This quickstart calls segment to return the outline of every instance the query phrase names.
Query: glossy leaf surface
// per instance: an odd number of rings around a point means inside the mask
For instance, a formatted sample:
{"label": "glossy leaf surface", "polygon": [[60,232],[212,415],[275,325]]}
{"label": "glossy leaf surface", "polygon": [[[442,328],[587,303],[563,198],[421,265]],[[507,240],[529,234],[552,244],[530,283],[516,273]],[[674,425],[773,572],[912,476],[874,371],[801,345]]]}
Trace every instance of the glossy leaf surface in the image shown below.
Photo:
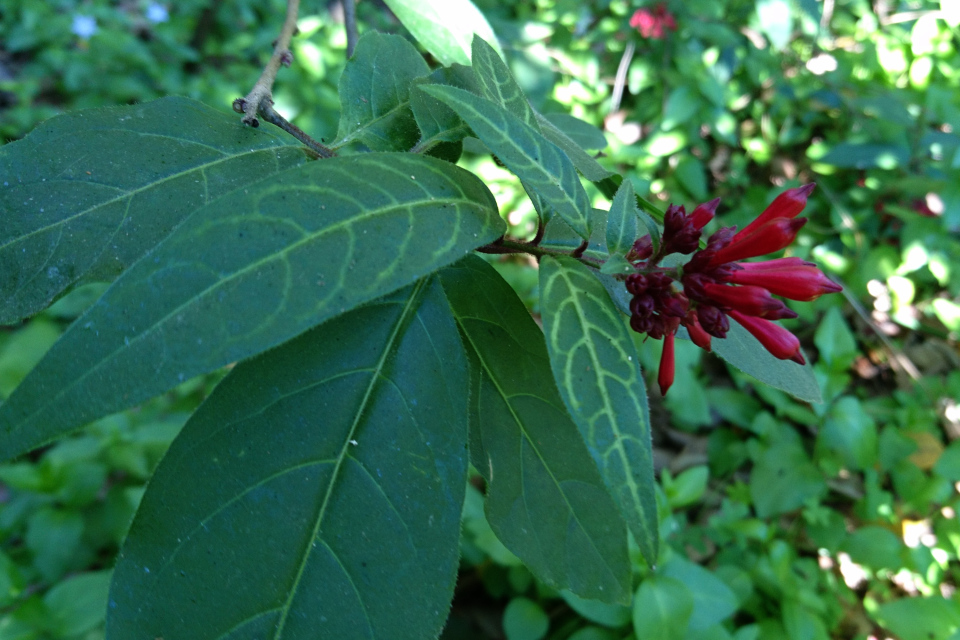
{"label": "glossy leaf surface", "polygon": [[370,154],[328,159],[284,172],[221,199],[196,214],[147,257],[125,273],[84,316],[78,319],[35,369],[0,408],[0,452],[5,459],[22,453],[90,420],[137,403],[192,377],[268,349],[331,317],[398,288],[462,257],[466,252],[501,235],[503,226],[492,195],[477,177],[444,161],[407,154]]}
{"label": "glossy leaf surface", "polygon": [[558,394],[551,375],[543,335],[509,285],[483,260],[471,256],[441,272],[441,279],[464,338],[465,345],[474,362],[471,398],[471,459],[488,482],[486,510],[488,522],[504,545],[522,560],[538,578],[557,589],[568,589],[583,598],[627,604],[630,596],[630,572],[624,524]]}
{"label": "glossy leaf surface", "polygon": [[110,600],[108,638],[272,639],[331,638],[411,640],[437,636],[445,621],[457,571],[460,516],[466,479],[467,367],[457,328],[438,282],[427,280],[325,323],[280,347],[236,367],[186,425],[152,478],[117,564]]}
{"label": "glossy leaf surface", "polygon": [[533,189],[583,238],[590,238],[589,212],[591,208],[590,203],[576,170],[564,152],[515,115],[496,103],[463,90],[446,86],[429,86],[422,89],[449,104],[470,126],[479,139],[512,171],[528,186]]}
{"label": "glossy leaf surface", "polygon": [[470,0],[385,0],[388,7],[423,46],[443,65],[449,65],[453,63],[470,64],[471,43],[475,35],[496,46],[497,39],[491,27],[483,15]]}
{"label": "glossy leaf surface", "polygon": [[581,433],[606,485],[650,566],[656,563],[659,543],[650,427],[646,393],[634,344],[622,317],[601,283],[588,268],[572,258],[544,257],[541,262],[540,273],[542,317],[553,374],[562,397]]}
{"label": "glossy leaf surface", "polygon": [[373,151],[405,151],[414,146],[420,135],[410,104],[409,95],[413,80],[429,75],[430,70],[420,54],[412,44],[400,36],[369,32],[359,39],[353,57],[348,61],[339,81],[341,113],[337,139],[332,146],[337,149],[353,142],[361,142]]}
{"label": "glossy leaf surface", "polygon": [[242,126],[235,115],[222,112],[185,98],[172,97],[134,106],[104,108],[61,115],[48,120],[23,139],[0,147],[0,320],[0,324],[11,324],[40,310],[74,284],[86,280],[112,280],[166,236],[194,210],[235,189],[309,160],[308,152],[279,130],[265,126],[258,129]]}
{"label": "glossy leaf surface", "polygon": [[712,344],[712,351],[737,368],[762,382],[791,394],[801,400],[813,403],[822,402],[821,391],[811,366],[778,359],[771,354],[745,329],[730,317],[730,328],[725,339],[713,339]]}

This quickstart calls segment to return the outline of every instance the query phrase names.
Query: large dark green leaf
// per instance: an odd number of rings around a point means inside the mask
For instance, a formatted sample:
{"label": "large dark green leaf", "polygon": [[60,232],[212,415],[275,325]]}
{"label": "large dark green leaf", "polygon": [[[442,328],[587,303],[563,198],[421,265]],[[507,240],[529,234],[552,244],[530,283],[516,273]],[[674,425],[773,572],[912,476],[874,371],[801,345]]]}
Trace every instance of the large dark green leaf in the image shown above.
{"label": "large dark green leaf", "polygon": [[443,284],[474,363],[471,399],[471,458],[488,482],[486,510],[488,521],[500,540],[530,568],[538,578],[557,589],[567,589],[584,598],[627,604],[630,597],[630,573],[624,524],[560,398],[551,376],[543,335],[509,285],[482,259],[470,257],[440,272]]}
{"label": "large dark green leaf", "polygon": [[569,257],[554,258],[547,256],[541,262],[540,272],[542,317],[553,374],[562,397],[574,420],[601,475],[648,563],[656,564],[659,543],[649,413],[645,387],[633,341],[617,308],[596,276],[584,265]]}
{"label": "large dark green leaf", "polygon": [[185,98],[173,97],[134,106],[82,111],[49,119],[22,140],[0,147],[0,300],[0,324],[8,324],[39,311],[73,284],[85,280],[112,280],[155,245],[194,210],[232,190],[308,160],[307,152],[278,130],[268,127],[254,129],[240,125],[235,117]]}
{"label": "large dark green leaf", "polygon": [[359,142],[376,151],[406,151],[415,145],[420,135],[409,101],[409,93],[414,79],[429,75],[430,69],[412,43],[399,36],[368,32],[358,41],[354,55],[347,63],[339,82],[341,113],[337,139],[333,144],[333,148],[340,148],[350,143]]}
{"label": "large dark green leaf", "polygon": [[0,409],[0,455],[5,458],[22,453],[90,420],[137,403],[188,378],[266,350],[331,317],[398,288],[462,257],[466,252],[501,235],[503,224],[490,191],[477,177],[444,161],[407,154],[368,154],[318,161],[274,176],[221,199],[199,211],[148,256],[126,272],[85,315],[78,319]]}
{"label": "large dark green leaf", "polygon": [[466,478],[467,365],[456,326],[438,282],[425,281],[335,319],[271,351],[236,367],[182,430],[152,479],[118,561],[110,597],[109,638],[258,639],[345,638],[386,640],[436,638],[445,620],[456,577],[460,514]]}
{"label": "large dark green leaf", "polygon": [[496,36],[484,16],[470,0],[385,0],[388,7],[416,38],[425,49],[444,65],[455,63],[470,64],[471,43],[475,34],[486,41],[496,44]]}
{"label": "large dark green leaf", "polygon": [[472,42],[472,67],[482,96],[495,103],[499,104],[536,131],[541,132],[534,112],[522,90],[498,52],[488,43],[477,36]]}
{"label": "large dark green leaf", "polygon": [[446,102],[465,120],[484,144],[529,187],[533,189],[583,238],[590,238],[589,214],[592,207],[575,168],[564,152],[515,115],[498,104],[463,90],[447,86],[424,86],[422,90]]}

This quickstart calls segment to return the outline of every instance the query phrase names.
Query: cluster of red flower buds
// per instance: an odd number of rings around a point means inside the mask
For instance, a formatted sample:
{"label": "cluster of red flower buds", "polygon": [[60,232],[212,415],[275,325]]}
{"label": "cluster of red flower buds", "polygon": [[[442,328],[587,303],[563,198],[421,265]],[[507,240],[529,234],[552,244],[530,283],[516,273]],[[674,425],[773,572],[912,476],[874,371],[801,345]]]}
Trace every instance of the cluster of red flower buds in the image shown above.
{"label": "cluster of red flower buds", "polygon": [[[711,235],[704,250],[699,248],[702,229],[714,216],[719,199],[700,205],[688,216],[682,206],[670,206],[666,212],[661,244],[655,252],[649,235],[637,240],[627,257],[637,270],[626,278],[626,288],[632,296],[630,325],[634,330],[665,341],[658,379],[661,392],[666,393],[674,379],[674,337],[679,327],[684,326],[695,344],[709,352],[712,337],[726,338],[730,316],[746,329],[775,357],[804,364],[799,340],[774,320],[797,317],[776,295],[799,301],[811,301],[824,294],[842,290],[812,263],[789,257],[760,262],[739,262],[745,259],[778,251],[790,245],[807,218],[797,218],[815,185],[811,183],[782,193],[752,222],[739,232],[733,227],[723,228]],[[673,253],[694,254],[687,263],[676,269],[658,266],[664,257]]]}

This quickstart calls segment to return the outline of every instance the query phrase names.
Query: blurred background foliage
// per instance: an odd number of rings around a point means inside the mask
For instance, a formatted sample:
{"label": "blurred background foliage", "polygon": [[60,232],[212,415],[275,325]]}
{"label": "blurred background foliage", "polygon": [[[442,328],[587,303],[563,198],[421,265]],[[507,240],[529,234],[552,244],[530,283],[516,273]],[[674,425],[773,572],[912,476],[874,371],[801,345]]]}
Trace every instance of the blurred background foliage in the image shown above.
{"label": "blurred background foliage", "polygon": [[[960,640],[960,406],[960,52],[960,0],[476,0],[500,38],[511,68],[538,110],[571,114],[604,131],[584,126],[581,142],[653,200],[691,205],[720,196],[719,225],[745,224],[784,188],[815,181],[818,186],[804,214],[811,218],[790,254],[813,259],[845,286],[845,293],[791,306],[801,315],[791,326],[813,359],[826,402],[810,406],[757,383],[686,343],[678,343],[678,380],[665,400],[651,388],[664,552],[653,573],[634,552],[636,592],[631,607],[601,605],[543,587],[495,538],[483,516],[481,483],[470,487],[463,518],[462,571],[445,639],[590,640],[660,639],[817,640],[828,638]],[[143,101],[170,94],[188,95],[224,109],[254,83],[281,22],[283,0],[123,0],[0,0],[0,138],[18,139],[44,119],[66,110]],[[73,437],[0,468],[0,640],[102,639],[110,568],[151,471],[189,414],[218,380],[212,376],[190,382],[136,410],[99,421]],[[275,94],[279,110],[317,138],[332,137],[338,121],[337,81],[344,64],[346,42],[340,4],[303,1],[292,67],[281,72]],[[21,326],[0,328],[0,397],[5,397],[102,287],[90,284]],[[536,215],[516,181],[486,155],[467,155],[462,162],[488,181],[515,236],[533,235]],[[536,314],[536,265],[512,258],[495,263]],[[357,7],[361,29],[406,33],[381,2],[362,0]],[[649,341],[640,348],[646,370],[654,371],[661,343]]]}

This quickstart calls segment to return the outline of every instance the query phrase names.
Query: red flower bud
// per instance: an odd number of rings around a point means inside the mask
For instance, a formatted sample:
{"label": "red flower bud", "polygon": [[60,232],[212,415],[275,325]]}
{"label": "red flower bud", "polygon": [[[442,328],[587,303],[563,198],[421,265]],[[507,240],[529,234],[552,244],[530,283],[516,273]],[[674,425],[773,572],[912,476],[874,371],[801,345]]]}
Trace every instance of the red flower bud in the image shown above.
{"label": "red flower bud", "polygon": [[682,323],[686,328],[692,342],[699,347],[707,351],[711,351],[711,335],[706,332],[701,326],[696,311],[690,310]]}
{"label": "red flower bud", "polygon": [[672,384],[674,380],[675,372],[675,358],[674,347],[675,333],[670,333],[664,336],[664,343],[658,373],[658,382],[662,396],[665,395]]}
{"label": "red flower bud", "polygon": [[688,216],[689,223],[697,230],[701,230],[713,219],[716,210],[720,202],[720,198],[715,198],[714,200],[700,205]]}
{"label": "red flower bud", "polygon": [[715,307],[707,305],[700,305],[697,309],[697,314],[700,325],[706,332],[712,336],[724,339],[729,329],[729,322],[725,314]]}
{"label": "red flower bud", "polygon": [[800,352],[800,344],[798,339],[786,329],[779,325],[765,319],[746,315],[733,309],[729,314],[745,328],[774,356],[783,360],[791,360],[800,364],[805,364],[805,360]]}
{"label": "red flower bud", "polygon": [[726,277],[726,281],[737,284],[761,286],[774,294],[790,299],[801,301],[811,301],[826,293],[840,292],[843,288],[834,283],[813,264],[796,258],[784,258],[765,262],[747,263],[738,263],[739,269],[732,272]]}

